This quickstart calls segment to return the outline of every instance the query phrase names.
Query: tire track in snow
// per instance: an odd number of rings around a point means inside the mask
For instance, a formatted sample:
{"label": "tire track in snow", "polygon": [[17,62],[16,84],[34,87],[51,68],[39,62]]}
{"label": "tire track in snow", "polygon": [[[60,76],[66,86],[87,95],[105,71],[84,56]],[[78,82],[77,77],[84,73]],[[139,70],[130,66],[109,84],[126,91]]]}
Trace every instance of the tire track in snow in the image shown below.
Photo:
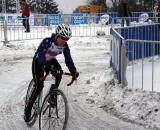
{"label": "tire track in snow", "polygon": [[[94,112],[93,113],[94,109],[96,109],[91,107],[87,108],[86,105],[87,107],[87,103],[81,102],[83,101],[79,102],[78,99],[77,101],[79,92],[77,92],[76,87],[76,85],[74,85],[70,87],[66,89],[65,88],[65,93],[67,96],[68,101],[69,105],[69,120],[67,130],[94,130],[92,129],[99,130],[145,130],[144,128],[135,124],[127,123],[129,122],[124,122],[117,118],[113,116],[108,114],[102,110],[102,112],[97,112],[98,110]],[[63,81],[61,85],[62,86],[66,86],[67,81]],[[85,81],[86,80],[82,78],[81,80]],[[84,94],[86,93],[82,93],[80,94]],[[84,76],[82,75],[81,75],[82,77]],[[98,106],[97,109],[99,109]],[[79,85],[78,87],[80,87]],[[93,110],[91,110],[92,108]]]}
{"label": "tire track in snow", "polygon": [[[98,112],[97,107],[93,108],[88,106],[88,104],[84,101],[76,101],[77,98],[78,100],[77,94],[79,97],[78,91],[77,93],[76,88],[71,88],[75,86],[71,86],[70,88],[64,88],[64,90],[67,96],[69,104],[69,108],[70,114],[68,126],[67,130],[144,130],[142,127],[132,124],[124,122],[119,119],[113,117],[113,116],[106,114],[106,112],[102,111]],[[24,57],[22,56],[23,58],[15,58],[16,60],[15,61],[13,57],[13,66],[7,59],[6,61],[5,68],[1,68],[4,69],[8,70],[7,73],[11,74],[10,76],[16,76],[10,73],[18,70],[16,68],[23,70],[24,71],[21,71],[23,75],[19,79],[24,81],[19,83],[18,82],[18,86],[13,86],[17,88],[13,90],[12,94],[8,94],[5,101],[0,104],[0,116],[2,113],[2,120],[0,120],[0,130],[38,130],[38,123],[34,124],[36,125],[31,128],[28,128],[24,122],[22,117],[23,113],[24,105],[23,107],[24,102],[24,98],[27,90],[26,86],[29,81],[29,79],[25,78],[24,76],[28,74],[26,71],[25,67],[27,67],[31,65],[30,59],[23,59]],[[89,75],[93,71],[98,71],[103,68],[105,67],[103,58],[105,57],[105,54],[101,55],[102,57],[97,57],[98,54],[94,52],[93,49],[98,49],[98,51],[94,50],[97,52],[102,51],[96,46],[89,46],[85,52],[83,48],[82,47],[86,48],[87,47],[83,45],[79,45],[77,49],[79,53],[78,57],[75,56],[75,61],[79,61],[74,63],[76,63],[83,62],[80,65],[81,72],[85,73],[85,70]],[[85,77],[82,73],[80,76],[80,83],[78,87],[81,87],[82,84],[83,86],[85,79],[86,81]],[[61,83],[62,86],[66,86],[66,81],[68,84],[68,80]],[[89,53],[92,55],[87,55],[88,51],[89,47],[92,53]],[[3,77],[5,73],[1,73],[0,76],[2,76]],[[97,64],[92,64],[92,62],[95,63],[95,60]],[[83,58],[83,61],[78,60]],[[12,87],[12,85],[9,81],[9,85],[11,85]],[[79,48],[83,49],[79,51]],[[88,62],[88,65],[86,65],[86,62]],[[19,67],[24,67],[22,68],[17,68]],[[83,87],[85,90],[84,86]]]}

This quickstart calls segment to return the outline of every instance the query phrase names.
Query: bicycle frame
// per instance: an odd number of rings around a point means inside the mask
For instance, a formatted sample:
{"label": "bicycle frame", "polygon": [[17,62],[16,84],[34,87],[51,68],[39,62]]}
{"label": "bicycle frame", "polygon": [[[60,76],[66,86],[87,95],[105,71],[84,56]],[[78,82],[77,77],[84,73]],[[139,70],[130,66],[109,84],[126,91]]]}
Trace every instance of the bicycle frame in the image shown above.
{"label": "bicycle frame", "polygon": [[[63,70],[59,70],[51,69],[51,72],[57,74],[61,74],[69,76],[71,76],[71,73],[67,72],[63,72]],[[47,74],[43,75],[45,76],[39,79],[45,81],[47,77],[49,74],[45,73]],[[74,80],[72,79],[67,85],[67,86],[71,86],[73,84]]]}
{"label": "bicycle frame", "polygon": [[[34,108],[34,112],[32,116],[32,120],[26,124],[31,127],[32,126],[33,126],[36,121],[36,120],[38,116],[39,114],[40,116],[41,106],[44,100],[43,97],[43,89],[37,98],[37,102],[35,102],[33,106]],[[55,75],[60,74],[71,76],[71,74],[66,72],[63,72],[63,70],[56,70],[52,69],[51,72],[57,74]],[[45,74],[44,77],[41,78],[41,80],[45,81],[47,77],[49,74]],[[67,86],[73,85],[71,84],[75,81],[72,79],[70,83],[67,84]],[[34,84],[34,83],[33,79],[32,79],[29,85],[29,86]],[[51,93],[51,90],[48,91],[50,92],[46,92],[49,94]],[[52,87],[52,84],[56,84],[55,83],[51,83],[51,85]],[[56,78],[55,77],[55,76],[52,75],[52,77]],[[58,114],[57,112],[57,116],[58,118]],[[44,97],[45,99],[46,94]],[[28,94],[28,91],[27,92]]]}

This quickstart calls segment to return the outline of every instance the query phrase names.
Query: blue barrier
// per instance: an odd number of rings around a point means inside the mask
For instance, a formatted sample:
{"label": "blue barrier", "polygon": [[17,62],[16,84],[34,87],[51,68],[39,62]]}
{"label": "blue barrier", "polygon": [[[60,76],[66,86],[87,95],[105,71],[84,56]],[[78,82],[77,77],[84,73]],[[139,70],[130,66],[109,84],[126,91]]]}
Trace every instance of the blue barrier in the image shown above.
{"label": "blue barrier", "polygon": [[[102,15],[107,14],[110,16],[109,20],[109,24],[113,22],[114,23],[119,23],[119,19],[120,19],[117,14],[117,12],[110,12],[106,13],[98,13],[93,15],[92,13],[92,15],[85,13],[77,13],[69,14],[68,17],[69,17],[68,19],[69,23],[73,25],[80,24],[88,24],[90,19],[90,16],[95,16],[95,20],[93,20],[97,22],[95,23],[99,23],[100,19]],[[63,15],[66,15],[64,14],[45,14],[47,15],[41,14],[44,15],[45,19],[46,20],[42,20],[42,23],[45,25],[51,24],[52,25],[56,25],[64,22],[64,20]],[[131,22],[132,21],[138,21],[138,17],[143,13],[145,12],[132,12]],[[149,17],[153,17],[155,15],[151,12],[147,12],[149,15]],[[37,22],[36,20],[35,24],[35,26]],[[50,21],[47,20],[49,19]]]}
{"label": "blue barrier", "polygon": [[[52,25],[57,25],[62,23],[63,22],[62,17],[62,15],[60,14],[48,14],[47,17],[46,22],[47,25],[48,23]],[[47,22],[48,21],[49,19],[49,22]]]}
{"label": "blue barrier", "polygon": [[[125,44],[126,43],[126,47],[129,61],[147,57],[154,55],[160,54],[160,45],[158,44],[153,44],[148,41],[160,41],[160,24],[154,24],[152,25],[132,27],[118,28],[116,30],[111,28],[110,32],[111,36],[111,55],[110,66],[114,69],[116,78],[120,84],[122,79],[121,75],[122,73],[121,66],[121,58],[122,46],[123,40]],[[132,44],[131,41],[130,39],[137,40],[138,42],[137,44]],[[138,40],[146,40],[145,47],[143,42],[143,44],[138,44],[142,42],[140,42]],[[130,40],[130,41],[125,42],[126,39]],[[153,51],[153,46],[155,49],[155,51]],[[142,47],[143,49],[143,54],[142,51]],[[118,33],[119,32],[121,33]]]}
{"label": "blue barrier", "polygon": [[[160,25],[158,24],[152,24],[154,25],[139,26],[135,27],[131,27],[121,28],[121,32],[120,30],[122,36],[126,39],[131,39],[142,40],[159,41],[160,39]],[[128,42],[127,45],[128,51],[128,55],[129,61],[137,59],[141,59],[143,57],[148,57],[153,55],[152,49],[153,47],[152,43],[145,43],[144,41],[143,45],[141,44],[129,44],[132,42]],[[158,44],[156,44],[155,47],[156,48],[154,54],[160,54],[160,45]],[[143,54],[142,52],[143,49]]]}
{"label": "blue barrier", "polygon": [[79,24],[88,24],[88,20],[89,20],[88,14],[80,13],[73,13],[75,14],[71,14],[71,19],[70,24],[74,25]]}
{"label": "blue barrier", "polygon": [[[90,18],[95,19],[93,20],[97,23],[99,23],[100,19],[102,15],[107,14],[110,16],[109,23],[110,24],[111,22],[115,23],[119,23],[119,19],[121,18],[118,18],[117,12],[110,12],[106,13],[99,13],[95,14],[79,13],[67,14],[67,20],[68,20],[69,24],[75,25],[78,24],[88,24],[90,20]],[[50,24],[52,25],[56,25],[65,22],[65,20],[63,16],[65,16],[66,14],[31,14],[31,18],[33,15],[33,21],[34,25],[46,26]],[[20,12],[19,14],[0,14],[1,16],[0,18],[3,19],[5,19],[10,22],[14,25],[14,22],[11,21],[19,16],[21,16]],[[132,12],[131,22],[132,21],[137,21],[139,16],[144,12]],[[152,12],[145,12],[148,13],[150,18],[154,16],[154,13]]]}

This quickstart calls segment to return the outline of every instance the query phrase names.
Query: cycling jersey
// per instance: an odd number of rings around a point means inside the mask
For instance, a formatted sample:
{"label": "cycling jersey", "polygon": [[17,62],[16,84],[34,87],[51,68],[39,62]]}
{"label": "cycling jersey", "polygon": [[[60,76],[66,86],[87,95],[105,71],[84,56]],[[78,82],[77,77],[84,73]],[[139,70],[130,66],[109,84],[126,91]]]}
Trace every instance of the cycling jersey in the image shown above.
{"label": "cycling jersey", "polygon": [[36,58],[37,59],[39,64],[41,65],[46,64],[44,63],[53,59],[56,59],[56,56],[63,53],[65,58],[65,63],[67,67],[68,67],[70,71],[76,71],[76,69],[71,56],[70,51],[70,50],[67,43],[66,43],[64,47],[57,46],[55,40],[51,37],[49,38],[45,38],[40,44],[35,54]]}

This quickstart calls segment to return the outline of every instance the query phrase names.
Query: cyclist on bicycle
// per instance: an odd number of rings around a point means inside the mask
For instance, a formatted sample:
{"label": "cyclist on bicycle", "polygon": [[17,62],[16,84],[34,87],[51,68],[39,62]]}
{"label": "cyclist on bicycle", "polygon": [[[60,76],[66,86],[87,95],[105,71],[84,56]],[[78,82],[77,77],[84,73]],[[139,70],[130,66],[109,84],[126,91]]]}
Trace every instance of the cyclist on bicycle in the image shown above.
{"label": "cyclist on bicycle", "polygon": [[[27,123],[28,122],[30,121],[31,113],[32,108],[35,101],[38,96],[43,88],[44,84],[44,81],[40,78],[44,77],[44,72],[48,74],[50,70],[51,65],[53,65],[55,70],[61,70],[61,66],[58,61],[57,62],[56,56],[62,53],[64,54],[65,59],[65,63],[69,70],[72,76],[72,80],[75,80],[79,75],[79,73],[77,71],[71,56],[69,47],[67,43],[67,42],[71,37],[72,33],[70,28],[69,26],[64,24],[59,24],[61,25],[58,25],[55,31],[57,32],[51,35],[53,36],[43,39],[35,53],[32,64],[32,71],[33,79],[35,84],[35,88],[32,93],[28,103],[24,111],[25,115],[24,114],[24,119]],[[55,75],[56,81],[56,87],[58,88],[59,85],[61,81],[62,75],[63,74],[56,76]]]}

